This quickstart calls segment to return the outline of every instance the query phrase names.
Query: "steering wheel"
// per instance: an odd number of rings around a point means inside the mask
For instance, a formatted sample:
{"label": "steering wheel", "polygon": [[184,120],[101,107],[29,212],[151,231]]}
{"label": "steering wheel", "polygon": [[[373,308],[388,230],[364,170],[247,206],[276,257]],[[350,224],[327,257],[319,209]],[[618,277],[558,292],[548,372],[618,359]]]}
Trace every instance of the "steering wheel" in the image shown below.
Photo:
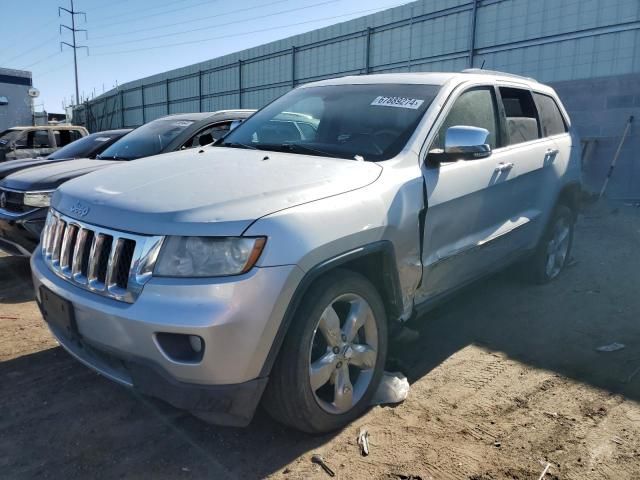
{"label": "steering wheel", "polygon": [[387,145],[397,138],[397,133],[389,129],[382,129],[371,133],[364,132],[356,133],[349,138],[349,143],[362,143],[362,140],[356,140],[359,139],[366,139],[367,146],[372,147],[373,153],[376,155],[382,155],[384,152],[384,148],[377,142],[384,137],[389,137],[390,142],[380,142]]}

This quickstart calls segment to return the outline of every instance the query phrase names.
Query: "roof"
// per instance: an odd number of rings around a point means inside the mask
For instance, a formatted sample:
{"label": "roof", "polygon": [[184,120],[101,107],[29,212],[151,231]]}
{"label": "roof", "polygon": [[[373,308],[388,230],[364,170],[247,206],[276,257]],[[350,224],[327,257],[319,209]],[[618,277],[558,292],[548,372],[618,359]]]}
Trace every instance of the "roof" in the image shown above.
{"label": "roof", "polygon": [[476,69],[469,69],[461,72],[428,72],[379,74],[348,76],[338,78],[323,80],[316,82],[305,84],[304,87],[315,86],[350,84],[391,84],[395,83],[408,84],[443,85],[454,79],[458,79],[464,81],[474,78],[480,78],[485,79],[492,76],[494,80],[513,81],[515,80],[523,83],[538,84],[536,80],[530,78],[502,72]]}
{"label": "roof", "polygon": [[84,129],[84,126],[70,125],[43,125],[41,126],[20,126],[10,127],[8,130],[39,130],[43,129],[56,130],[80,129]]}
{"label": "roof", "polygon": [[200,121],[208,119],[215,116],[238,118],[245,118],[257,111],[253,109],[237,109],[235,110],[222,110],[211,112],[202,112],[186,113],[172,114],[160,117],[157,120],[169,119],[174,120],[179,120]]}
{"label": "roof", "polygon": [[117,129],[105,130],[97,132],[90,134],[94,136],[99,135],[112,135],[125,134],[130,132],[134,129],[130,128],[124,128],[122,129]]}

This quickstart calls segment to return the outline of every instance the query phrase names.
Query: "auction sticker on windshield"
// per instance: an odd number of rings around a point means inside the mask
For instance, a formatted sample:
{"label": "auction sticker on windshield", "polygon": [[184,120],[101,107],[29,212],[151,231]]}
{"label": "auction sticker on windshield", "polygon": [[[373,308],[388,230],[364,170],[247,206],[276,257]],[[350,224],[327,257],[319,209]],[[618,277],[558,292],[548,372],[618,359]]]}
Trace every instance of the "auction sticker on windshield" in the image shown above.
{"label": "auction sticker on windshield", "polygon": [[370,105],[375,106],[384,106],[401,108],[414,109],[418,109],[424,102],[424,100],[404,97],[397,97],[377,96]]}

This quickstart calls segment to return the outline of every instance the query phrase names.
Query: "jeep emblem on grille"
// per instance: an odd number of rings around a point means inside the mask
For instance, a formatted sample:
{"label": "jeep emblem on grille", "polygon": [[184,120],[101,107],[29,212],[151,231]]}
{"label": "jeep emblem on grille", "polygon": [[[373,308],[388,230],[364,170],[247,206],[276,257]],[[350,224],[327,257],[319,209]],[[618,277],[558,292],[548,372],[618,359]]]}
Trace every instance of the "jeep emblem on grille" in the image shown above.
{"label": "jeep emblem on grille", "polygon": [[5,192],[2,192],[0,195],[0,208],[6,208],[7,202],[7,197]]}
{"label": "jeep emblem on grille", "polygon": [[87,215],[89,211],[89,207],[85,206],[81,203],[78,200],[70,209],[70,213],[73,214],[83,217]]}

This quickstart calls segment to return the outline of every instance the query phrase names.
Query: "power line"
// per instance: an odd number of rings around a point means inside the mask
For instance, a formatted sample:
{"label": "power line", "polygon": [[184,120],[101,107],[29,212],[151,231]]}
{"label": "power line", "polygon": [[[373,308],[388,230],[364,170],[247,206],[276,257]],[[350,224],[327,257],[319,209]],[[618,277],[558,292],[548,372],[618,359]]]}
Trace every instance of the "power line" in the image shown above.
{"label": "power line", "polygon": [[[177,22],[139,29],[122,32],[118,32],[118,36],[127,35],[133,33],[137,33],[165,28],[183,24],[191,24],[197,22],[214,18],[218,18],[229,15],[259,8],[269,7],[278,4],[287,2],[290,0],[278,0],[267,4],[259,5],[258,7],[244,8],[203,17],[201,16],[196,19],[191,19]],[[92,36],[92,40],[108,38],[112,38],[114,34],[108,34],[110,35]],[[213,25],[209,25],[210,28]]]}
{"label": "power line", "polygon": [[69,13],[71,16],[71,27],[63,24],[60,25],[60,34],[63,28],[65,28],[72,32],[72,44],[62,41],[60,43],[61,52],[65,44],[73,49],[73,53],[75,77],[76,105],[79,101],[78,71],[77,64],[77,50],[80,48],[84,48],[88,50],[88,46],[79,46],[76,42],[76,33],[80,31],[88,32],[84,29],[77,29],[75,22],[75,15],[84,15],[86,20],[86,13],[84,12],[74,10],[73,0],[70,0],[71,9],[70,10],[63,7],[59,7],[58,14],[62,11]]}
{"label": "power line", "polygon": [[[99,27],[104,24],[108,24],[109,28],[113,25],[119,25],[125,23],[130,23],[157,16],[180,11],[184,11],[185,7],[180,7],[171,10],[140,16],[117,22],[112,22],[109,20],[125,17],[131,17],[131,14],[139,12],[144,12],[149,11],[149,8],[134,11],[130,11],[125,14],[102,18],[103,21],[94,26]],[[206,4],[210,6],[213,0],[207,0],[188,6],[190,8]],[[167,6],[172,3],[180,3],[189,0],[175,0],[163,6]],[[162,7],[163,5],[156,6],[154,7]]]}
{"label": "power line", "polygon": [[47,39],[42,43],[38,45],[20,53],[2,62],[3,63],[8,64],[14,60],[19,58],[25,55],[41,48],[45,46],[49,46],[52,41],[58,38],[58,34],[56,34],[56,35]]}
{"label": "power line", "polygon": [[370,9],[352,12],[345,14],[327,17],[306,21],[248,31],[239,33],[194,40],[173,43],[133,49],[123,50],[95,54],[92,56],[101,56],[116,55],[164,48],[205,42],[214,40],[218,40],[248,35],[270,31],[324,21],[337,19],[360,14],[371,13],[406,4],[406,0],[401,3]]}
{"label": "power line", "polygon": [[[181,31],[144,37],[118,42],[112,42],[108,44],[104,44],[90,45],[94,48],[100,48],[121,45],[162,38],[175,36],[176,35],[182,35],[199,31],[209,30],[213,27],[220,26],[224,26],[245,23],[249,21],[280,15],[286,13],[291,13],[336,2],[340,0],[327,0],[302,7],[284,10],[268,14],[261,15],[231,22],[226,22],[218,24],[209,25],[202,27]],[[241,11],[245,11],[249,9],[244,9]]]}

